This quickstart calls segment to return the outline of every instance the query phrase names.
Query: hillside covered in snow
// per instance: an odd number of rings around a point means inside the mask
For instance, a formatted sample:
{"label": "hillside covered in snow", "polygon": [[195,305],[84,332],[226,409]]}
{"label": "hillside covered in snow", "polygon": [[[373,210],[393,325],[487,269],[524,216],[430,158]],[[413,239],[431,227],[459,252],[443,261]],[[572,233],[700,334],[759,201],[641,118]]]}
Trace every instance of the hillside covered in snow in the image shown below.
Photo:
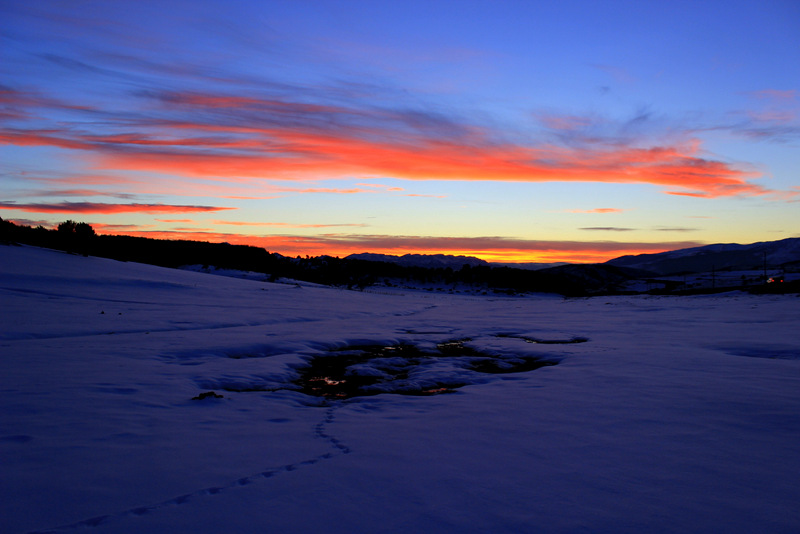
{"label": "hillside covered in snow", "polygon": [[742,271],[749,270],[765,270],[785,267],[800,271],[800,238],[789,238],[784,240],[746,244],[716,244],[654,254],[645,254],[633,256],[625,256],[609,260],[607,264],[651,271],[661,275],[710,272],[714,270]]}
{"label": "hillside covered in snow", "polygon": [[397,291],[385,294],[226,277],[20,246],[0,246],[0,531],[5,533],[54,532],[131,533],[407,533],[627,533],[656,532],[796,533],[800,528],[800,341],[800,299],[796,295],[614,296],[568,299],[557,296],[492,297]]}

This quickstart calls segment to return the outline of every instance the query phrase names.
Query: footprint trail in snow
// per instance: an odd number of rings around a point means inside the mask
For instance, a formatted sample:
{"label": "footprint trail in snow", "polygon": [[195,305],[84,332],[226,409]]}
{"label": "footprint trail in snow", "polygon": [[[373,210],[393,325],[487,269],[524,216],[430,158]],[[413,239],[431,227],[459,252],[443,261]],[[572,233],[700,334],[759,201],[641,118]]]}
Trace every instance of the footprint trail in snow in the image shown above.
{"label": "footprint trail in snow", "polygon": [[219,494],[237,488],[250,485],[289,472],[313,465],[325,460],[331,459],[339,455],[352,453],[351,448],[334,436],[328,430],[328,426],[335,422],[335,411],[342,403],[337,403],[327,408],[323,418],[314,428],[314,435],[326,442],[334,449],[309,459],[272,468],[247,476],[239,478],[226,485],[206,488],[175,497],[155,504],[135,507],[130,509],[110,514],[97,516],[92,518],[48,529],[31,531],[27,534],[55,534],[85,528],[104,526],[113,522],[145,515],[169,508],[185,504],[203,498]]}

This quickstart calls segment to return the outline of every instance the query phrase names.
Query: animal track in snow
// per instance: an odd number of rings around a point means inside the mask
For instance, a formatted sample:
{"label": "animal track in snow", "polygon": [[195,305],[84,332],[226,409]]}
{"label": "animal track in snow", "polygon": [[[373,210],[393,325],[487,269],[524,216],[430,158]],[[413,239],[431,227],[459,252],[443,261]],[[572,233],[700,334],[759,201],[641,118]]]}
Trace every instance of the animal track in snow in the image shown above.
{"label": "animal track in snow", "polygon": [[314,428],[314,435],[329,444],[333,450],[308,459],[275,467],[247,476],[239,478],[225,485],[205,488],[188,493],[154,504],[136,507],[110,514],[97,516],[76,522],[48,529],[31,531],[27,534],[55,534],[87,527],[97,527],[128,518],[138,517],[154,513],[160,510],[177,506],[252,484],[268,479],[331,459],[341,454],[350,454],[353,450],[328,431],[328,426],[335,422],[335,410],[342,404],[336,403],[328,407],[323,418]]}

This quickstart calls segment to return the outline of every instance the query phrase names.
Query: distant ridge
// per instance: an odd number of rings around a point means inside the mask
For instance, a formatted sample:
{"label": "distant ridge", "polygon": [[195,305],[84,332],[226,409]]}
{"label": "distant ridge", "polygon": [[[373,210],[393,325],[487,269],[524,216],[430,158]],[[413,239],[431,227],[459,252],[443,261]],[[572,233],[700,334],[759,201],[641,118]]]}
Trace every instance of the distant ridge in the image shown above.
{"label": "distant ridge", "polygon": [[489,264],[493,267],[504,267],[527,270],[540,270],[569,265],[571,264],[567,262],[539,263],[501,263],[493,262]]}
{"label": "distant ridge", "polygon": [[455,270],[460,269],[465,265],[472,267],[483,266],[490,266],[489,262],[475,257],[467,256],[458,256],[439,254],[430,255],[418,254],[406,254],[401,256],[371,253],[350,254],[344,259],[351,260],[358,260],[393,263],[406,267],[439,268],[451,268]]}
{"label": "distant ridge", "polygon": [[451,268],[455,270],[461,269],[465,265],[472,267],[482,266],[491,267],[505,267],[528,270],[537,270],[560,266],[569,264],[565,262],[543,263],[510,263],[490,262],[471,256],[436,254],[406,254],[402,256],[372,253],[359,253],[349,255],[344,259],[385,262],[392,263],[407,267],[440,268]]}
{"label": "distant ridge", "polygon": [[792,263],[800,262],[800,238],[788,238],[783,240],[748,244],[715,244],[660,253],[623,256],[607,261],[608,265],[633,268],[650,271],[662,275],[708,272],[715,270],[758,270],[765,267],[773,269]]}

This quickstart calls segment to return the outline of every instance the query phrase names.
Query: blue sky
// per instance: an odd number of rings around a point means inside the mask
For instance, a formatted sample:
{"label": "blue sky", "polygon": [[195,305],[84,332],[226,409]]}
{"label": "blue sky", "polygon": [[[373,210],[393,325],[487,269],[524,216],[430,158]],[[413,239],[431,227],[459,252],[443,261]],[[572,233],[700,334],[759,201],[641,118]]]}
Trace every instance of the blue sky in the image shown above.
{"label": "blue sky", "polygon": [[288,255],[344,255],[355,252],[467,254],[502,261],[601,261],[624,254],[659,251],[717,242],[754,242],[800,236],[800,68],[800,5],[796,2],[472,2],[230,1],[48,2],[0,3],[0,217],[22,223],[52,225],[69,218],[91,223],[98,232],[253,244]]}

